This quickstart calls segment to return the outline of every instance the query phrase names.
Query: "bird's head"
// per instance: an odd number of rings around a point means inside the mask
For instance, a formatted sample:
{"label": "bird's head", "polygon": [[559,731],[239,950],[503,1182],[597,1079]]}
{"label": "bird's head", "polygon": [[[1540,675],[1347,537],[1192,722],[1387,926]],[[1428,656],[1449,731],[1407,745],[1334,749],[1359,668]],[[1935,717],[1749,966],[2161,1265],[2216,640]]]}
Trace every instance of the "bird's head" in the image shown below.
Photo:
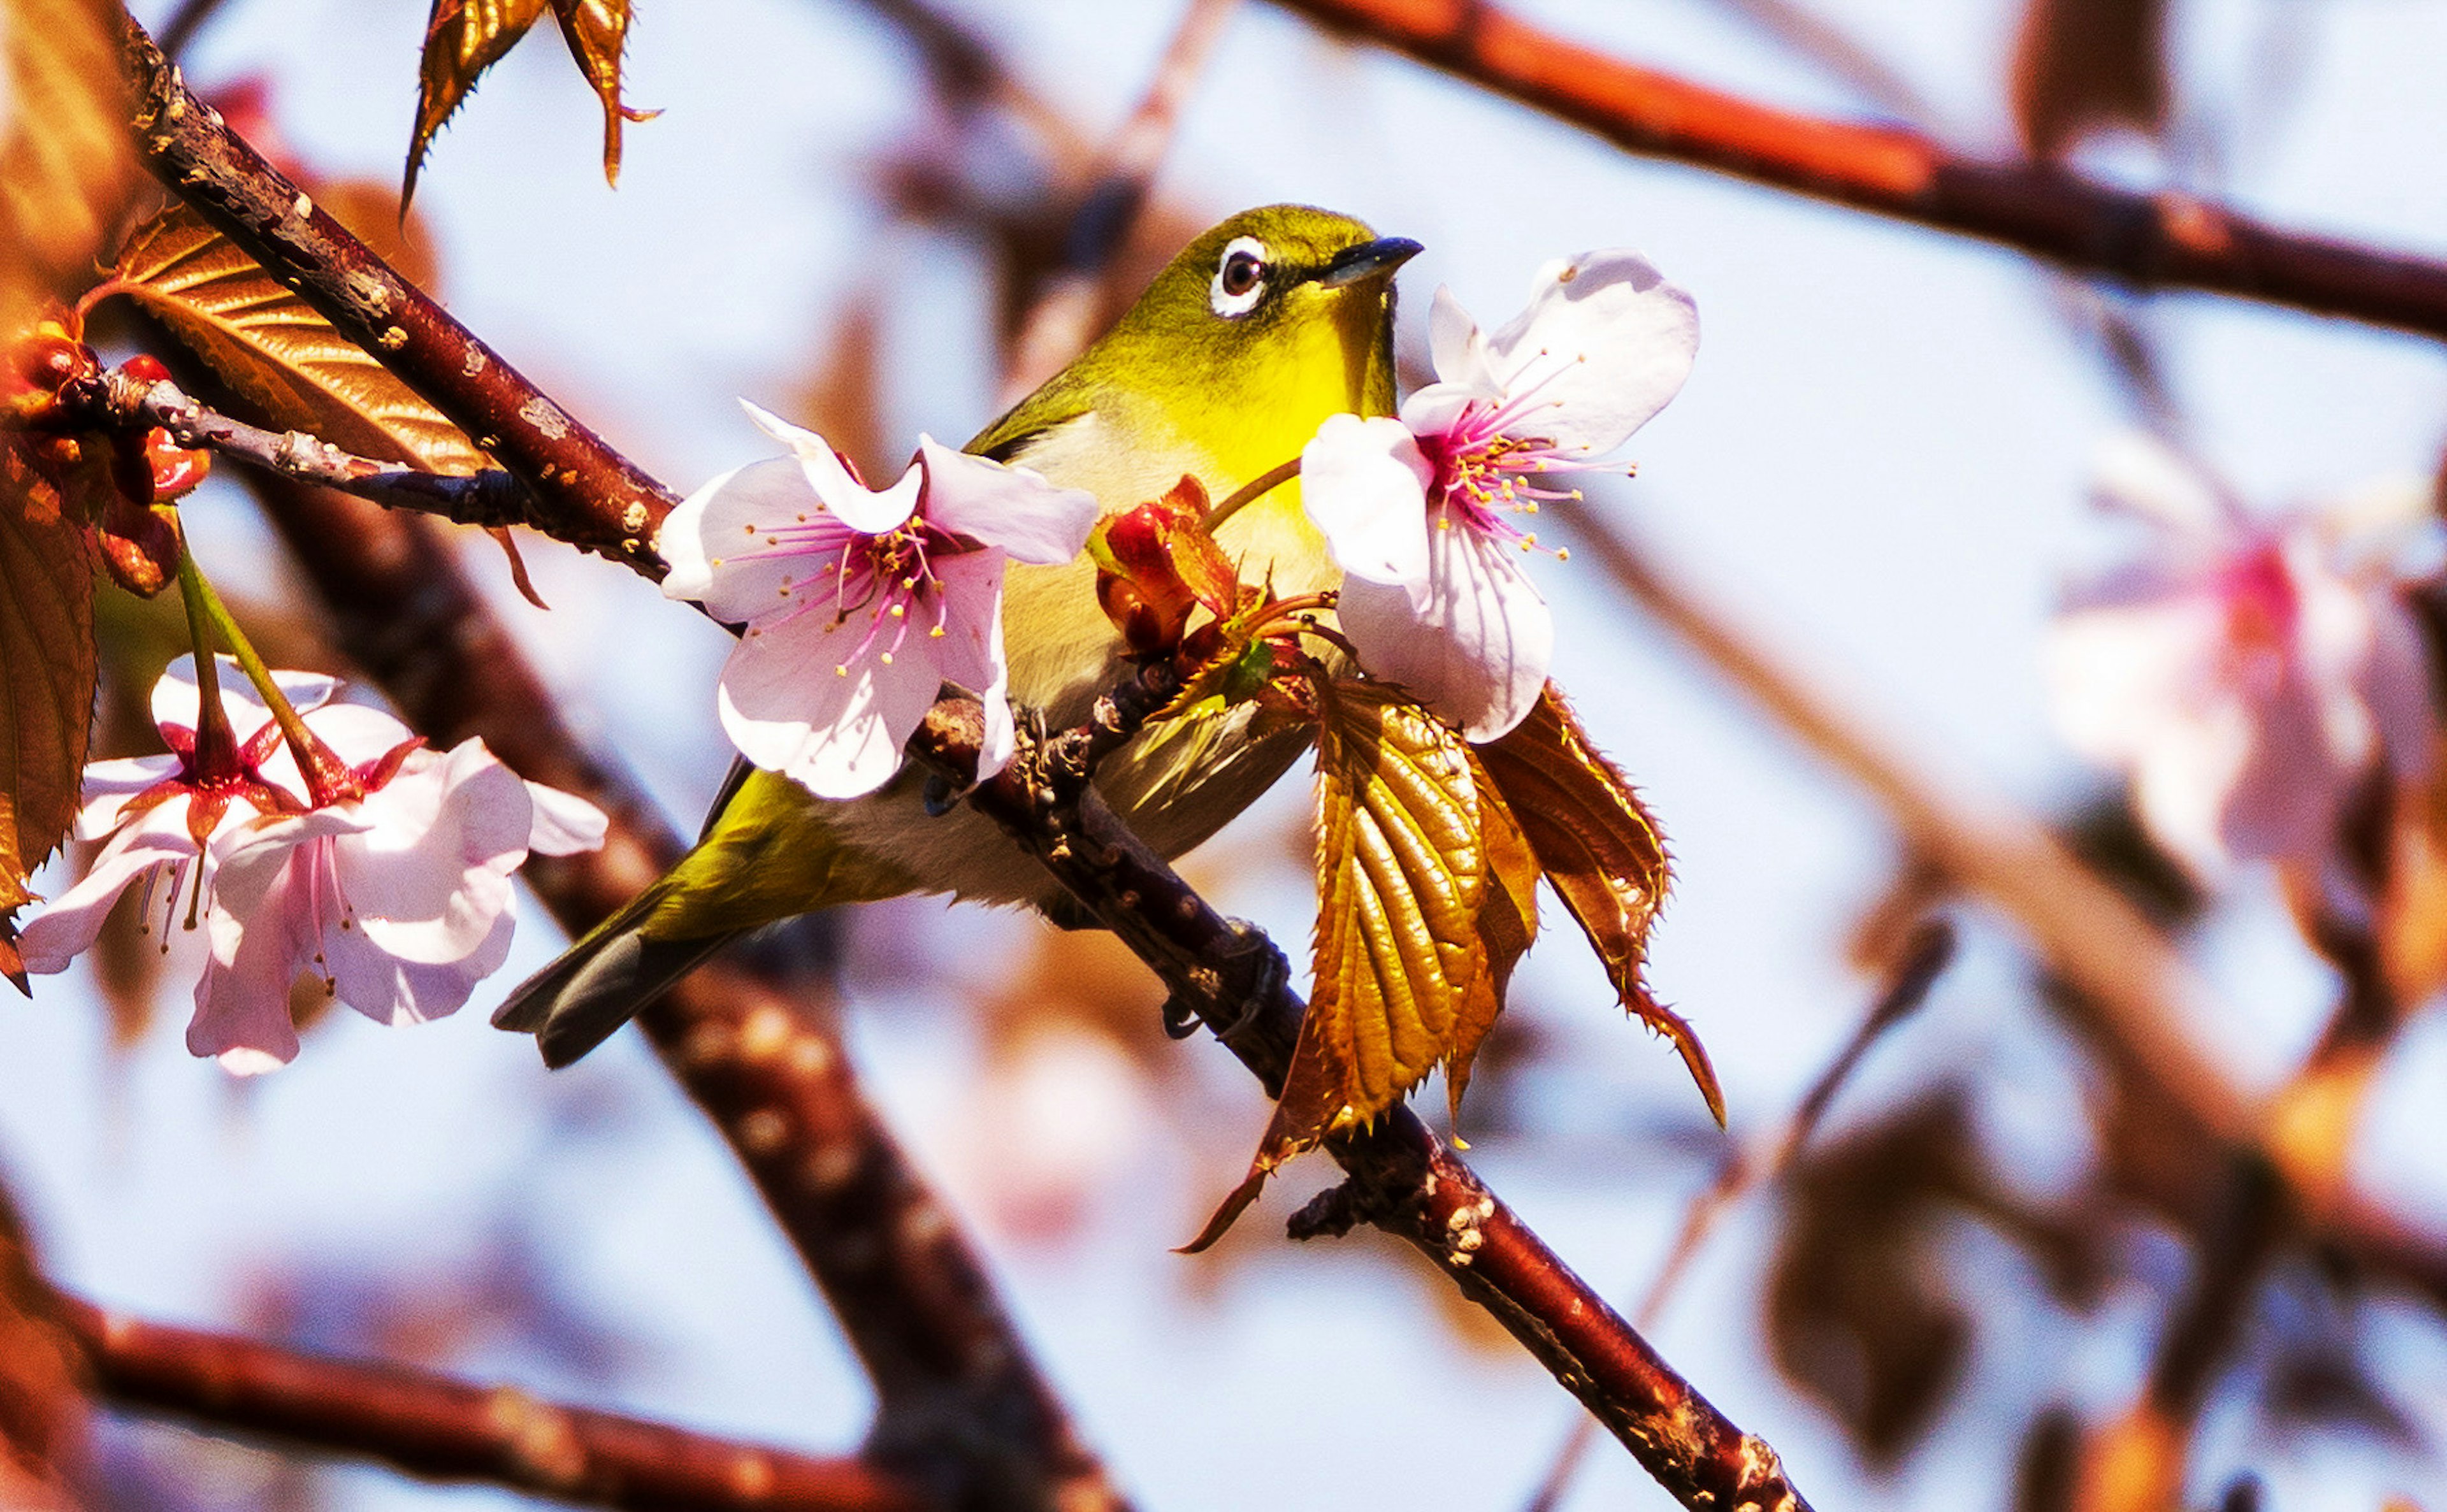
{"label": "bird's head", "polygon": [[1105,340],[1106,350],[1178,403],[1270,413],[1307,430],[1332,412],[1390,413],[1393,400],[1391,340],[1394,271],[1422,249],[1415,240],[1376,236],[1367,224],[1346,216],[1299,205],[1275,205],[1242,212],[1204,234],[1170,262]]}

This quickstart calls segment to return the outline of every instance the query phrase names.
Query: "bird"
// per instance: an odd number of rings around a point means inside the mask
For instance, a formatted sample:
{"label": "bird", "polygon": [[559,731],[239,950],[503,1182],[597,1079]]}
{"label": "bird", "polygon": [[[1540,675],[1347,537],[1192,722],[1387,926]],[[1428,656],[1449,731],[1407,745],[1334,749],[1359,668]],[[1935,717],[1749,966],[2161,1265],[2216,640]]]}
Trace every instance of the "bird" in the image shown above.
{"label": "bird", "polygon": [[[1243,211],[1205,232],[1172,259],[1103,337],[972,439],[964,449],[1093,494],[1104,516],[1161,498],[1186,475],[1221,501],[1297,457],[1328,415],[1394,413],[1394,274],[1423,248],[1335,212],[1286,203]],[[787,778],[738,764],[693,848],[663,876],[513,991],[492,1018],[498,1028],[536,1034],[546,1064],[557,1068],[580,1058],[732,937],[798,914],[919,892],[1059,912],[1060,890],[1044,869],[966,804],[929,814],[922,775],[906,767],[876,793],[845,801],[820,800]],[[1195,847],[1270,787],[1310,744],[1305,728],[1252,730],[1250,707],[1151,725],[1097,769],[1098,795],[1133,832],[1168,860]],[[1124,642],[1097,604],[1094,564],[1086,555],[1059,566],[1011,565],[1004,585],[1003,619],[1012,702],[1053,728],[1076,726],[1124,673]],[[1249,581],[1268,581],[1279,597],[1330,591],[1341,580],[1323,538],[1302,512],[1296,477],[1242,507],[1218,527],[1217,540]]]}

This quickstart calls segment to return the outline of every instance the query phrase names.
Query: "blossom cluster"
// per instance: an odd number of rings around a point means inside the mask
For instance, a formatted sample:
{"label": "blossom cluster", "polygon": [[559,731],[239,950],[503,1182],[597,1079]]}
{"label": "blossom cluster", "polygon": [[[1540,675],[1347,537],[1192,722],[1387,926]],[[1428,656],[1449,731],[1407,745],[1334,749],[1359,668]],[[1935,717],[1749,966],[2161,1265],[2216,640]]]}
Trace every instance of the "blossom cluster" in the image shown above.
{"label": "blossom cluster", "polygon": [[531,854],[568,855],[600,845],[607,820],[586,801],[520,778],[473,738],[446,753],[429,750],[400,722],[371,708],[332,701],[339,685],[315,673],[274,672],[275,688],[348,778],[341,791],[319,799],[268,706],[251,691],[232,658],[218,659],[226,733],[211,737],[192,655],[173,664],[152,690],[152,716],[171,754],[101,761],[86,768],[75,836],[103,845],[84,878],[25,922],[19,943],[28,972],[57,973],[92,945],[117,899],[138,886],[146,931],[202,930],[209,950],[186,1037],[189,1049],[242,1075],[269,1070],[294,1059],[299,1044],[290,1007],[292,986],[311,972],[337,1000],[386,1025],[422,1022],[451,1014],[506,959],[516,920],[512,875]]}

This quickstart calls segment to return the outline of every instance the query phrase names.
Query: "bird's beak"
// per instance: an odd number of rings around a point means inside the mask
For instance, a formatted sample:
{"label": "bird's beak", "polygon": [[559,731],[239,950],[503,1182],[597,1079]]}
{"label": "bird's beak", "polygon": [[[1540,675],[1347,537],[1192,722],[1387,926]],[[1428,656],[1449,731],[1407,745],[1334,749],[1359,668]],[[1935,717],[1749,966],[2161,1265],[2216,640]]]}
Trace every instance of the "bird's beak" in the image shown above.
{"label": "bird's beak", "polygon": [[1337,252],[1316,280],[1324,289],[1339,289],[1378,277],[1387,276],[1424,249],[1420,242],[1403,237],[1382,237]]}

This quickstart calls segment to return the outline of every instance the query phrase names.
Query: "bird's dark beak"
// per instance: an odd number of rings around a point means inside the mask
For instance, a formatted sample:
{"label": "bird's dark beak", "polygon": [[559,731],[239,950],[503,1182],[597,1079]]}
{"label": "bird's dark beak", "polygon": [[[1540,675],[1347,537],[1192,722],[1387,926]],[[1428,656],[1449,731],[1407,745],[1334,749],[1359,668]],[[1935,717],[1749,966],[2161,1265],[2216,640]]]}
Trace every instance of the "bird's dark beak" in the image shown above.
{"label": "bird's dark beak", "polygon": [[1403,237],[1383,237],[1337,252],[1316,280],[1322,288],[1338,289],[1390,274],[1424,249],[1420,242]]}

